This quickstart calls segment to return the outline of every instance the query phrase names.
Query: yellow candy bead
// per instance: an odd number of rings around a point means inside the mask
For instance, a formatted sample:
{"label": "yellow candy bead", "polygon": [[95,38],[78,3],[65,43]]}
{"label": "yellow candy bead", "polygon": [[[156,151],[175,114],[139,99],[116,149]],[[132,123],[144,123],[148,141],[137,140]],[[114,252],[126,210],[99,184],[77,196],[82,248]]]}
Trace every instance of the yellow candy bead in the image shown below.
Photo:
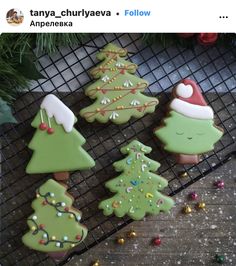
{"label": "yellow candy bead", "polygon": [[97,260],[90,266],[100,266],[101,265],[99,260]]}
{"label": "yellow candy bead", "polygon": [[203,202],[199,202],[197,206],[199,209],[205,209],[206,208],[206,204]]}
{"label": "yellow candy bead", "polygon": [[190,214],[192,211],[191,207],[190,206],[186,206],[183,208],[183,212],[186,214]]}
{"label": "yellow candy bead", "polygon": [[119,237],[118,239],[117,237],[117,243],[121,245],[123,245],[125,243],[125,239],[123,237]]}
{"label": "yellow candy bead", "polygon": [[188,177],[188,173],[183,171],[179,173],[179,177],[184,178]]}
{"label": "yellow candy bead", "polygon": [[32,231],[35,231],[36,229],[35,225],[34,227],[33,225],[31,228]]}
{"label": "yellow candy bead", "polygon": [[128,232],[127,235],[128,238],[134,238],[138,235],[137,234],[134,230],[132,230]]}

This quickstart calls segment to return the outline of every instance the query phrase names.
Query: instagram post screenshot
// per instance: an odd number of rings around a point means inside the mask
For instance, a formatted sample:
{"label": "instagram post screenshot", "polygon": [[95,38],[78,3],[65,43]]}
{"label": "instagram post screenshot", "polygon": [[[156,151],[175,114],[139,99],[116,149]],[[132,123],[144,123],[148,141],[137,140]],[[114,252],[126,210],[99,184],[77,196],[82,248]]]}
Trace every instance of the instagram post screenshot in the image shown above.
{"label": "instagram post screenshot", "polygon": [[0,266],[161,266],[236,266],[236,46],[236,28],[235,3],[231,0],[223,1],[190,1],[130,0],[71,1],[63,2],[50,1],[31,2],[11,0],[1,3],[0,18],[0,200]]}

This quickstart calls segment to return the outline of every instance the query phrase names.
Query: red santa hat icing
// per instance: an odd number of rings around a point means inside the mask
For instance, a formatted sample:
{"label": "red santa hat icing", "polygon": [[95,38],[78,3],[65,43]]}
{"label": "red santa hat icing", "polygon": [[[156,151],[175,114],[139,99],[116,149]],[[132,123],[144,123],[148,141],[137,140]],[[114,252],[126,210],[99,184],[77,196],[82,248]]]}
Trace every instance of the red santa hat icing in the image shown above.
{"label": "red santa hat icing", "polygon": [[208,119],[213,119],[214,117],[213,111],[211,107],[207,106],[207,104],[205,100],[202,95],[201,91],[198,85],[193,81],[189,79],[184,79],[178,84],[174,90],[174,98],[171,103],[170,106],[171,109],[185,116],[192,118],[205,120]]}

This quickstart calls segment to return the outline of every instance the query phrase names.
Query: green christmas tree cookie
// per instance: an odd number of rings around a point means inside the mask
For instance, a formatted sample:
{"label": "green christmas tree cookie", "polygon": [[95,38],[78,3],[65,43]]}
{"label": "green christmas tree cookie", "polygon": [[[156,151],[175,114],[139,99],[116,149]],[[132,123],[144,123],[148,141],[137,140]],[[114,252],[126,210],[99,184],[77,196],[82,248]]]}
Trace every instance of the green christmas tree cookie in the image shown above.
{"label": "green christmas tree cookie", "polygon": [[212,108],[208,106],[204,99],[198,86],[194,81],[186,79],[176,86],[173,92],[173,96],[174,98],[170,104],[170,111],[168,117],[164,119],[163,125],[155,130],[154,134],[161,140],[164,145],[164,149],[175,154],[176,161],[181,164],[195,164],[199,162],[199,155],[214,149],[214,144],[223,136],[223,130],[220,128],[215,126],[214,121],[214,116]]}
{"label": "green christmas tree cookie", "polygon": [[56,96],[49,94],[44,99],[41,105],[40,111],[37,114],[31,125],[37,130],[28,146],[33,152],[32,157],[25,171],[30,174],[39,173],[54,173],[54,175],[57,180],[63,180],[69,178],[69,171],[88,169],[94,166],[95,162],[85,150],[81,147],[85,142],[84,137],[73,127],[77,120],[72,111],[59,100]]}
{"label": "green christmas tree cookie", "polygon": [[103,210],[104,215],[108,216],[113,213],[118,217],[122,217],[127,214],[130,217],[135,220],[140,220],[147,214],[157,214],[161,211],[165,212],[171,209],[175,202],[169,197],[164,195],[159,192],[168,185],[168,181],[159,175],[153,173],[160,167],[159,163],[148,158],[144,155],[150,153],[152,149],[135,140],[128,145],[122,148],[121,149],[122,154],[127,154],[127,158],[114,163],[115,170],[122,173],[117,177],[107,182],[105,185],[111,192],[116,193],[113,197],[102,201],[99,205],[99,209]]}
{"label": "green christmas tree cookie", "polygon": [[158,103],[157,98],[145,96],[141,93],[147,88],[148,82],[134,75],[134,74],[138,66],[122,58],[127,55],[127,50],[124,49],[112,44],[107,44],[97,55],[98,60],[103,61],[98,66],[92,69],[91,74],[94,79],[98,80],[88,87],[85,92],[91,99],[95,99],[95,102],[91,105],[81,110],[80,115],[85,118],[88,122],[92,122],[96,120],[99,122],[104,123],[111,121],[116,124],[120,124],[125,123],[130,120],[131,117],[140,118],[145,114],[154,112],[155,108]]}
{"label": "green christmas tree cookie", "polygon": [[30,248],[39,251],[54,254],[65,255],[65,252],[79,244],[86,238],[87,232],[87,228],[79,222],[81,218],[81,212],[72,207],[73,200],[71,196],[66,193],[66,187],[51,179],[50,179],[40,187],[36,193],[36,198],[32,203],[32,207],[35,211],[28,219],[27,221],[30,231],[25,234],[22,239],[23,243]]}

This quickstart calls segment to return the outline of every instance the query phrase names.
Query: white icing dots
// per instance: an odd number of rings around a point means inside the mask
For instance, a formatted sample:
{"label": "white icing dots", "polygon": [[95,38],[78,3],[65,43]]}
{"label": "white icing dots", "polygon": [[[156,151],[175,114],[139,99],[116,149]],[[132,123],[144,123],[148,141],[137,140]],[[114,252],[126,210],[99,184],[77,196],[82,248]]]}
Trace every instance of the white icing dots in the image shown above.
{"label": "white icing dots", "polygon": [[132,100],[130,104],[131,106],[135,106],[140,104],[140,101],[133,99],[135,100]]}
{"label": "white icing dots", "polygon": [[111,100],[109,98],[105,97],[101,100],[101,104],[105,105],[111,102]]}
{"label": "white icing dots", "polygon": [[123,85],[124,87],[128,87],[133,86],[133,84],[130,80],[126,80]]}
{"label": "white icing dots", "polygon": [[35,214],[32,218],[33,220],[37,220],[37,216]]}
{"label": "white icing dots", "polygon": [[121,67],[119,68],[124,67],[124,64],[120,62],[118,62],[114,65],[117,67]]}
{"label": "white icing dots", "polygon": [[103,78],[102,76],[102,79],[101,79],[104,83],[110,80],[110,79],[106,74]]}
{"label": "white icing dots", "polygon": [[56,242],[55,246],[56,244],[56,247],[60,247],[60,242]]}
{"label": "white icing dots", "polygon": [[191,97],[193,93],[193,89],[191,85],[186,85],[182,83],[181,82],[178,86],[177,84],[176,91],[177,96],[179,96],[183,98],[189,98]]}
{"label": "white icing dots", "polygon": [[114,120],[119,117],[119,114],[115,112],[112,112],[109,118],[109,119]]}

